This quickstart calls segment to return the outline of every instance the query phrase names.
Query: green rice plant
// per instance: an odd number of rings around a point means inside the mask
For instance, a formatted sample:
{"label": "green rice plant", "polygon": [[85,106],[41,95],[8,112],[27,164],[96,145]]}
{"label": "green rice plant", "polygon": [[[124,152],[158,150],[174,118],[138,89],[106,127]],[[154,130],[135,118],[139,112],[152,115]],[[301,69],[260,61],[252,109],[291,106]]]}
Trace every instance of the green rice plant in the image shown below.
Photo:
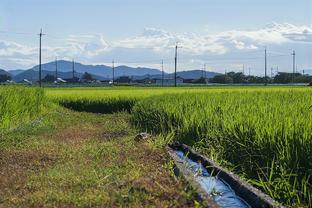
{"label": "green rice plant", "polygon": [[46,99],[43,90],[41,89],[30,88],[14,86],[1,86],[0,89],[0,133],[16,127],[26,122],[28,122],[42,113],[45,108],[46,103]]}
{"label": "green rice plant", "polygon": [[185,143],[191,145],[202,153],[213,157],[213,159],[228,167],[252,181],[261,189],[279,201],[287,205],[302,204],[311,205],[312,133],[312,89],[305,87],[267,87],[255,86],[251,87],[227,86],[225,87],[199,87],[159,88],[130,87],[84,88],[60,88],[46,89],[47,96],[52,100],[64,106],[75,110],[102,113],[110,113],[118,111],[127,111],[132,113],[132,123],[143,131],[148,131],[152,133],[162,135],[165,139],[159,143],[169,142],[175,139]]}
{"label": "green rice plant", "polygon": [[278,90],[274,89],[260,90],[256,89],[252,90],[220,91],[212,90],[208,92],[195,92],[179,94],[168,94],[142,100],[135,105],[132,112],[132,122],[139,128],[153,133],[168,134],[174,133],[176,139],[184,143],[192,145],[207,155],[216,155],[216,160],[230,162],[237,172],[246,175],[249,179],[260,180],[266,182],[271,168],[267,164],[274,163],[274,174],[271,180],[285,185],[278,186],[273,194],[263,187],[258,186],[276,199],[288,205],[301,203],[311,205],[312,141],[312,90],[308,88]]}
{"label": "green rice plant", "polygon": [[[140,100],[151,97],[174,93],[175,94],[179,94],[195,92],[232,92],[241,91],[242,87],[237,86],[235,87],[226,87],[228,86],[220,87],[211,86],[209,87],[181,87],[177,88],[169,87],[107,87],[81,88],[48,88],[44,90],[49,99],[61,105],[74,110],[101,113],[110,113],[118,111],[126,111],[130,112],[134,103]],[[257,86],[251,87],[244,87],[244,91],[252,91],[256,90],[261,91],[267,91],[268,89],[271,91],[284,91],[290,89],[287,87],[273,87],[265,88]],[[297,90],[302,90],[305,88],[297,87]]]}
{"label": "green rice plant", "polygon": [[78,99],[62,99],[58,101],[59,104],[65,107],[76,111],[80,111],[98,113],[110,113],[124,111],[130,112],[132,108],[132,107],[136,101],[136,99],[132,98],[121,98],[115,97],[117,98],[97,99],[90,99],[86,98]]}

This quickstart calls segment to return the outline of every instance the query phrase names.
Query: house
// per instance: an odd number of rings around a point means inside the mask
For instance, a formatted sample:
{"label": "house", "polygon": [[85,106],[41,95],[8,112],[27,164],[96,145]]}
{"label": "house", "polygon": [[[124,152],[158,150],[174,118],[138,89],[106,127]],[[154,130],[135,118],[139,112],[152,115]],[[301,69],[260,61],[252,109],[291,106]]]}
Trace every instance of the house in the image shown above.
{"label": "house", "polygon": [[80,81],[80,78],[76,77],[72,78],[64,79],[62,79],[68,83],[76,83]]}
{"label": "house", "polygon": [[194,79],[185,79],[184,78],[183,83],[187,83],[190,84],[194,83]]}
{"label": "house", "polygon": [[143,78],[145,79],[137,80],[136,81],[137,83],[144,84],[155,84],[155,79],[147,78]]}
{"label": "house", "polygon": [[[163,83],[163,85],[174,85],[175,84],[175,80],[171,78],[167,78],[163,79],[163,82],[162,81],[162,79],[155,79],[156,86],[157,85],[162,85],[162,84]],[[177,77],[176,80],[177,85],[183,84],[183,78],[179,77]]]}
{"label": "house", "polygon": [[119,83],[130,83],[132,81],[130,77],[126,76],[120,76],[120,77],[114,80],[114,82]]}

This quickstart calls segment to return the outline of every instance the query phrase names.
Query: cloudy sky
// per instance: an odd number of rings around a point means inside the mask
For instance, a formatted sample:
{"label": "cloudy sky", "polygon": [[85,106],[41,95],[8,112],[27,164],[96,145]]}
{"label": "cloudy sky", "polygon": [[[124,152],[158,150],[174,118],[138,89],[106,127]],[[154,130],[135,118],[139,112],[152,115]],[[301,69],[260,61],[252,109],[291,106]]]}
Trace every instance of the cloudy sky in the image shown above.
{"label": "cloudy sky", "polygon": [[206,64],[207,70],[220,72],[229,71],[242,71],[244,68],[246,73],[263,75],[264,47],[268,49],[268,67],[281,71],[292,71],[292,50],[296,51],[297,66],[298,70],[307,70],[312,68],[312,0],[306,0],[291,1],[287,0],[159,0],[0,0],[0,68],[9,69],[28,68],[38,63],[38,34],[41,27],[46,35],[43,38],[43,61],[47,62],[56,59],[72,59],[87,64],[109,64],[113,58],[119,65],[142,66],[159,68],[163,58],[166,72],[173,71],[174,45],[178,40],[179,46],[179,70],[200,69]]}

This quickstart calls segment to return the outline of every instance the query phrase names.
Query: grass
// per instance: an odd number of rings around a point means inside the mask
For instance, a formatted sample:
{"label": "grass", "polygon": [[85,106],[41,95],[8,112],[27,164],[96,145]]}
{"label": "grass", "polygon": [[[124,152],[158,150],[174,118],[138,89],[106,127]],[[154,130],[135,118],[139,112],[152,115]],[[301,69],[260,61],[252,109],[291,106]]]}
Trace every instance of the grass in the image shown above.
{"label": "grass", "polygon": [[[163,145],[175,139],[191,145],[196,149],[224,166],[233,170],[277,200],[288,206],[311,206],[312,116],[312,89],[305,87],[234,87],[213,87],[149,88],[137,87],[81,88],[55,88],[45,89],[45,93],[49,100],[74,110],[101,113],[115,113],[108,115],[101,115],[73,112],[55,106],[52,113],[46,114],[44,119],[40,118],[44,107],[36,111],[30,106],[25,105],[25,117],[21,120],[7,125],[17,126],[22,122],[28,123],[26,128],[22,127],[0,135],[1,172],[0,183],[0,203],[13,206],[145,206],[149,205],[160,206],[183,206],[196,205],[193,191],[185,191],[185,184],[174,179],[168,170],[170,162],[165,160]],[[135,130],[128,124],[129,117],[137,128],[160,135],[155,141],[141,144],[133,141]],[[27,99],[21,95],[29,92],[41,95],[42,91],[28,88],[20,89],[19,100]],[[131,116],[125,113],[116,113],[125,111],[130,112]],[[6,114],[4,106],[0,114]],[[7,90],[6,99],[11,99]],[[44,106],[44,95],[40,103]],[[0,94],[4,92],[0,87]]]}
{"label": "grass", "polygon": [[[159,143],[169,142],[175,139],[191,145],[218,162],[240,174],[252,183],[263,190],[277,200],[288,205],[311,204],[311,132],[312,127],[311,108],[311,89],[306,87],[248,87],[230,86],[232,87],[156,88],[137,88],[129,87],[115,88],[47,89],[47,96],[61,104],[65,102],[70,106],[76,106],[75,109],[89,109],[110,112],[126,110],[132,113],[132,120],[135,125],[142,130],[162,135],[164,139],[160,139]],[[114,107],[120,103],[129,103],[119,108]]]}
{"label": "grass", "polygon": [[132,121],[139,128],[153,133],[165,135],[170,139],[172,138],[193,146],[203,153],[240,173],[277,200],[287,205],[304,204],[311,206],[312,138],[312,90],[308,88],[273,90],[246,90],[242,88],[240,91],[225,92],[217,91],[176,94],[171,94],[145,99],[135,105],[132,112]]}
{"label": "grass", "polygon": [[[260,86],[243,87],[237,86],[225,86],[221,87],[212,86],[208,87],[181,87],[177,88],[169,87],[115,87],[73,88],[48,88],[44,91],[49,99],[65,107],[75,110],[80,111],[100,113],[108,113],[124,111],[130,112],[135,103],[146,98],[168,94],[176,94],[204,92],[234,92],[243,90],[246,91],[286,91],[292,88],[288,87],[270,87],[264,88]],[[296,89],[300,91],[306,89],[303,87],[296,87]]]}
{"label": "grass", "polygon": [[134,141],[135,131],[129,124],[129,114],[123,113],[105,115],[75,112],[61,108],[55,108],[35,125],[31,123],[8,133],[0,140],[0,206],[7,207],[132,207],[152,206],[157,207],[192,207],[197,205],[196,194],[187,186],[183,180],[178,180],[172,176],[170,171],[167,167],[170,162],[162,149],[154,146],[150,143]]}
{"label": "grass", "polygon": [[42,89],[27,88],[23,87],[1,86],[0,89],[0,133],[15,128],[21,124],[26,123],[32,120],[40,115],[45,110],[46,104],[46,98]]}

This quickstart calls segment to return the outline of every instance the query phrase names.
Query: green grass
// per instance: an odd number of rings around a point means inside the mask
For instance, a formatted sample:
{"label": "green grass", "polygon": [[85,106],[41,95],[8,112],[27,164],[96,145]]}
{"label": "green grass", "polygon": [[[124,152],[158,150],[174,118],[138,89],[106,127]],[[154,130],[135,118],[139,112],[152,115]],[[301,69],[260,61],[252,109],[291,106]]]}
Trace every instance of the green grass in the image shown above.
{"label": "green grass", "polygon": [[[74,110],[99,113],[109,113],[123,111],[131,112],[131,110],[137,101],[147,98],[157,96],[168,94],[180,94],[194,92],[225,92],[223,91],[231,92],[240,91],[243,89],[246,91],[287,91],[291,87],[270,87],[264,88],[260,86],[245,87],[235,86],[228,86],[220,87],[213,86],[209,87],[181,87],[177,88],[169,87],[111,87],[85,88],[48,88],[44,90],[49,99],[63,106]],[[304,90],[304,87],[296,87],[297,90]]]}
{"label": "green grass", "polygon": [[[192,145],[196,149],[217,162],[239,174],[277,200],[286,205],[311,206],[312,138],[312,89],[307,87],[234,87],[192,87],[170,88],[119,87],[97,88],[55,88],[45,89],[45,94],[49,100],[74,110],[101,113],[110,113],[124,111],[132,112],[131,119],[133,124],[142,130],[162,135],[153,143],[158,145],[176,140]],[[111,172],[121,178],[109,180],[123,181],[122,175],[126,174],[122,169],[129,171],[130,175],[138,176],[142,167],[127,160],[121,162],[119,168],[114,167],[120,159],[121,149],[129,150],[126,154],[132,155],[134,148],[131,138],[119,140],[108,141],[104,144],[93,141],[92,137],[75,147],[62,142],[52,140],[44,141],[37,139],[33,140],[32,131],[37,131],[39,136],[45,131],[51,132],[51,124],[39,119],[34,123],[30,123],[31,130],[20,129],[16,134],[1,140],[0,145],[5,149],[18,149],[23,147],[25,141],[30,141],[26,149],[39,150],[41,146],[54,157],[52,152],[61,152],[55,156],[62,161],[42,173],[31,176],[31,182],[26,186],[31,190],[38,190],[27,197],[27,203],[41,204],[57,202],[63,204],[73,204],[79,206],[85,206],[93,200],[95,204],[89,206],[98,205],[96,201],[104,201],[107,206],[112,204],[122,206],[128,203],[134,204],[141,200],[146,202],[155,199],[143,194],[141,199],[140,193],[129,184],[115,195],[99,193],[97,188],[89,190],[88,187],[103,187],[102,183],[97,177],[103,178]],[[11,114],[18,115],[26,115],[23,120],[15,121],[6,116],[3,129],[18,125],[22,122],[28,122],[43,112],[45,100],[41,90],[26,88],[17,88],[19,97],[9,96],[15,89],[11,88],[5,92],[0,87],[0,95],[8,101],[20,104],[12,105]],[[80,119],[80,126],[76,130],[86,127],[92,130],[97,123],[103,124],[101,120],[84,113],[68,113],[56,116],[61,119],[57,124],[64,128],[68,125],[76,124],[76,118]],[[111,127],[119,135],[124,135],[124,130],[132,127],[125,125],[123,119],[105,124]],[[34,109],[34,98],[25,103],[26,97],[21,94],[33,93],[31,98],[38,96],[37,103],[42,104],[39,110]],[[2,104],[0,115],[9,115],[5,110],[9,105]],[[107,166],[99,167],[98,163],[103,163],[105,157],[110,158]],[[111,135],[106,128],[105,138],[116,137]],[[48,179],[54,181],[55,186],[51,187],[47,183]],[[114,190],[119,186],[110,186],[110,190]],[[66,192],[69,185],[71,192]],[[125,203],[123,196],[128,196]],[[67,133],[67,137],[71,138],[71,134]],[[106,155],[108,151],[113,157]],[[154,162],[150,159],[148,165]],[[130,169],[136,170],[133,174]],[[93,122],[87,122],[90,118]],[[97,175],[93,175],[94,169]],[[79,178],[76,182],[75,177]]]}
{"label": "green grass", "polygon": [[[199,151],[238,173],[255,185],[263,190],[277,200],[288,205],[311,204],[311,159],[312,140],[311,136],[312,122],[312,89],[307,87],[248,87],[230,86],[232,87],[156,88],[140,88],[126,87],[116,88],[47,89],[47,95],[52,99],[60,103],[65,102],[70,107],[76,105],[75,109],[86,109],[102,112],[127,111],[132,112],[132,120],[135,125],[142,130],[163,135],[165,142],[171,142],[173,138],[193,146]],[[119,103],[128,103],[125,107],[115,108]]]}
{"label": "green grass", "polygon": [[46,105],[46,98],[44,95],[44,90],[40,89],[21,87],[4,86],[0,86],[0,133],[16,127],[20,125],[28,122],[39,116],[45,109]]}
{"label": "green grass", "polygon": [[226,92],[217,91],[177,94],[171,94],[145,99],[136,104],[132,112],[132,121],[140,129],[167,136],[193,146],[203,153],[231,168],[243,175],[256,185],[261,188],[277,200],[287,205],[300,204],[306,204],[311,205],[312,139],[312,89],[307,88],[274,90],[247,90],[242,89],[238,91]]}
{"label": "green grass", "polygon": [[8,133],[0,141],[0,206],[7,207],[146,207],[176,207],[180,206],[193,207],[197,204],[196,195],[193,190],[189,189],[183,180],[178,180],[171,176],[167,164],[165,153],[162,149],[154,147],[147,143],[134,141],[135,131],[129,124],[129,114],[123,113],[105,115],[73,112],[62,108],[56,108],[50,112],[36,125],[29,124]]}

